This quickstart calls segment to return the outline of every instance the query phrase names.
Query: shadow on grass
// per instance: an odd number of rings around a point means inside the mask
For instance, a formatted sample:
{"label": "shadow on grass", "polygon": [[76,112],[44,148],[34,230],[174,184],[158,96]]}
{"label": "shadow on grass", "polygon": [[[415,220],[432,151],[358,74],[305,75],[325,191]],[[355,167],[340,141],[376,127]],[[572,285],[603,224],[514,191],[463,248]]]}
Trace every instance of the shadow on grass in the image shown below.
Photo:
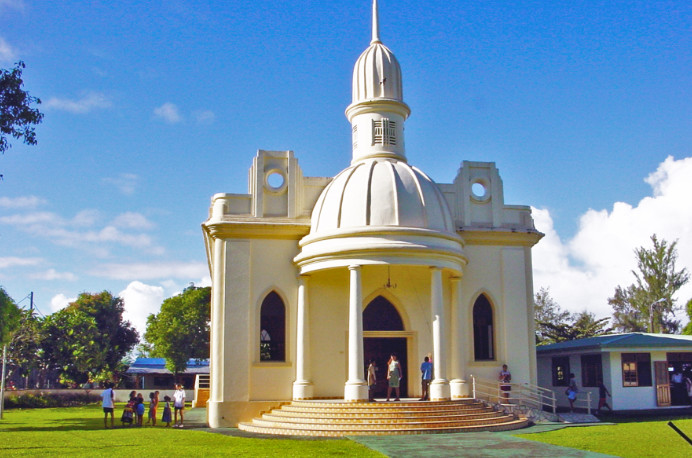
{"label": "shadow on grass", "polygon": [[[19,422],[8,421],[3,423],[3,430],[7,432],[34,431],[74,431],[97,430],[104,430],[103,419],[91,417],[81,418],[72,417],[67,419],[42,420],[40,425],[32,426],[23,421]],[[116,421],[114,429],[142,429],[139,427],[126,425],[122,426],[120,422]]]}

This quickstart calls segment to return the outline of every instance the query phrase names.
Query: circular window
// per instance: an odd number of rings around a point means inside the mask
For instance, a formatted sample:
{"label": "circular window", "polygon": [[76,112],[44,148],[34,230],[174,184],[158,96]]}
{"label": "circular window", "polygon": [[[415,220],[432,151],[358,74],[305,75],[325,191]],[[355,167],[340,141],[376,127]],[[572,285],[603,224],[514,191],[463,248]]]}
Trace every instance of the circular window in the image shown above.
{"label": "circular window", "polygon": [[472,193],[475,198],[480,200],[485,198],[486,196],[487,190],[485,184],[481,182],[474,182],[471,187],[471,189]]}
{"label": "circular window", "polygon": [[265,178],[266,186],[269,190],[276,192],[280,191],[284,188],[286,184],[286,180],[285,176],[281,171],[277,170],[272,170],[267,173]]}

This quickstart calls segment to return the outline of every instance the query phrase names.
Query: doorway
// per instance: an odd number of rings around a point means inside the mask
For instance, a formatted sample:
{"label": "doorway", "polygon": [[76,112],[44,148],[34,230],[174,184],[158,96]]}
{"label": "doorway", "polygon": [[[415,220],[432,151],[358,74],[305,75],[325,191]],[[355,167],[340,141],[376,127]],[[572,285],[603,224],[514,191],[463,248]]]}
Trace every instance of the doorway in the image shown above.
{"label": "doorway", "polygon": [[408,368],[407,363],[407,339],[404,337],[364,337],[364,353],[366,368],[372,358],[375,360],[377,369],[376,372],[377,382],[374,396],[380,398],[386,398],[388,383],[386,378],[387,374],[387,363],[391,354],[395,352],[402,367],[403,377],[400,384],[400,397],[408,397],[408,377],[406,377]]}

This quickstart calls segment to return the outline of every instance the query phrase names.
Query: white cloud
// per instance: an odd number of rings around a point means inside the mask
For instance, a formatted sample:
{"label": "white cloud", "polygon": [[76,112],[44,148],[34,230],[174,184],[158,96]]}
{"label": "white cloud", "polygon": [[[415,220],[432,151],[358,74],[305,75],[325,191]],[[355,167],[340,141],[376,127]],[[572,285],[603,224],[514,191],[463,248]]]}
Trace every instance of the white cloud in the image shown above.
{"label": "white cloud", "polygon": [[155,225],[150,221],[143,215],[139,213],[133,212],[127,212],[117,216],[112,223],[113,226],[129,229],[138,229],[145,230],[152,229]]}
{"label": "white cloud", "polygon": [[129,173],[124,173],[116,177],[110,177],[102,178],[102,182],[107,184],[114,185],[122,194],[127,195],[132,195],[135,193],[139,180],[139,176],[135,174]]}
{"label": "white cloud", "polygon": [[65,111],[76,114],[82,114],[90,112],[96,109],[107,108],[111,107],[112,103],[104,93],[90,91],[82,94],[81,98],[75,100],[66,98],[52,97],[47,100],[43,105],[48,109],[52,109]]}
{"label": "white cloud", "polygon": [[[589,210],[580,218],[578,232],[571,240],[561,241],[554,229],[549,211],[544,209],[533,209],[536,227],[547,235],[533,250],[535,288],[549,287],[553,296],[560,305],[572,311],[590,310],[600,317],[611,316],[611,309],[607,302],[617,285],[627,286],[635,280],[631,271],[636,269],[635,248],[651,246],[650,236],[655,233],[659,238],[672,242],[677,240],[678,269],[685,267],[692,273],[692,205],[688,202],[692,192],[692,157],[676,160],[670,156],[644,180],[652,187],[652,195],[645,198],[635,205],[616,201],[611,210]],[[692,296],[692,285],[688,284],[677,295],[678,303],[682,305]],[[685,321],[683,312],[677,315]]]}
{"label": "white cloud", "polygon": [[193,279],[203,278],[208,275],[208,264],[201,262],[155,262],[151,263],[119,264],[106,264],[93,270],[92,274],[112,279],[126,280],[139,279],[147,280],[158,279],[180,279],[184,281],[189,281]]}
{"label": "white cloud", "polygon": [[203,124],[207,125],[209,124],[213,124],[215,120],[215,113],[210,110],[198,110],[193,113],[195,120],[198,124]]}
{"label": "white cloud", "polygon": [[32,266],[37,265],[43,262],[43,259],[39,258],[30,258],[8,257],[0,257],[0,269],[12,267],[25,266]]}
{"label": "white cloud", "polygon": [[[108,244],[113,244],[140,249],[152,254],[164,254],[164,248],[155,244],[151,236],[141,233],[126,232],[113,225],[107,225],[99,229],[85,231],[80,229],[96,225],[101,219],[100,213],[95,210],[85,210],[77,213],[70,221],[52,212],[38,212],[0,217],[0,224],[9,224],[24,232],[43,238],[47,238],[58,245],[84,249],[100,257],[106,257],[109,253]],[[133,219],[127,229],[143,229],[132,227],[136,223]],[[141,227],[147,223],[146,219],[140,219],[138,223]]]}
{"label": "white cloud", "polygon": [[154,286],[145,284],[139,281],[132,281],[125,289],[117,295],[124,300],[125,306],[124,319],[129,321],[139,332],[142,338],[146,328],[146,321],[148,316],[153,313],[156,314],[160,309],[161,304],[165,297],[164,292],[164,288],[160,286]]}
{"label": "white cloud", "polygon": [[71,298],[67,298],[64,294],[60,293],[52,297],[50,303],[51,313],[56,312],[64,308],[72,302],[76,301],[77,297]]}
{"label": "white cloud", "polygon": [[69,272],[58,272],[52,268],[44,272],[35,273],[28,276],[33,279],[44,280],[50,281],[51,280],[58,280],[75,281],[79,278],[73,273]]}
{"label": "white cloud", "polygon": [[12,198],[8,197],[0,197],[0,207],[5,208],[22,209],[35,208],[48,202],[44,199],[40,198],[36,196],[23,196],[19,197]]}
{"label": "white cloud", "polygon": [[163,119],[167,123],[173,124],[181,122],[183,118],[178,108],[174,103],[167,102],[162,105],[154,109],[154,115],[159,118]]}
{"label": "white cloud", "polygon": [[0,62],[12,62],[12,63],[16,60],[17,56],[17,52],[4,38],[0,37]]}

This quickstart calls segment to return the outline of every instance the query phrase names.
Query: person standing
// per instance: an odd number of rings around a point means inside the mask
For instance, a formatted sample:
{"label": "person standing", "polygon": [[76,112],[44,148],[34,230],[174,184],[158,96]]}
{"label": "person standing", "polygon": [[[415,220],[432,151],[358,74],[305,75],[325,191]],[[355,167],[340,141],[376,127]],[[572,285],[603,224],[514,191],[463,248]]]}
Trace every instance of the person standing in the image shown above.
{"label": "person standing", "polygon": [[107,420],[108,414],[110,414],[111,420],[111,428],[114,428],[114,393],[112,388],[113,384],[110,382],[106,382],[106,389],[101,393],[102,401],[102,406],[104,414],[104,427],[108,428],[107,424]]}
{"label": "person standing", "polygon": [[610,412],[612,412],[612,408],[608,405],[606,396],[611,396],[609,392],[605,386],[602,380],[598,380],[599,396],[599,400],[598,407],[596,413],[597,415],[600,414],[603,407],[607,407]]}
{"label": "person standing", "polygon": [[511,383],[511,374],[508,368],[507,364],[503,364],[502,369],[499,374],[498,379],[500,383],[500,388],[502,392],[503,398],[508,402],[510,398],[511,386],[510,381]]}
{"label": "person standing", "polygon": [[429,388],[432,377],[433,369],[433,365],[428,356],[425,356],[422,364],[420,369],[422,374],[421,384],[422,388],[422,395],[420,399],[422,401],[430,399],[429,392]]}
{"label": "person standing", "polygon": [[370,403],[375,401],[374,397],[374,393],[376,385],[377,380],[376,375],[376,367],[375,360],[371,358],[367,371],[367,378],[369,393],[368,391]]}
{"label": "person standing", "polygon": [[[174,427],[182,428],[183,427],[185,399],[185,393],[182,384],[176,384],[176,390],[174,394]],[[180,421],[178,424],[178,414],[180,414]]]}
{"label": "person standing", "polygon": [[400,381],[402,377],[402,370],[396,354],[392,353],[389,360],[387,370],[388,387],[387,394],[387,401],[391,400],[390,399],[391,394],[393,387],[396,393],[396,397],[395,401],[400,401]]}
{"label": "person standing", "polygon": [[566,392],[570,405],[571,412],[574,412],[574,403],[577,397],[578,392],[579,392],[576,381],[576,377],[574,373],[570,373],[570,378],[568,388]]}

